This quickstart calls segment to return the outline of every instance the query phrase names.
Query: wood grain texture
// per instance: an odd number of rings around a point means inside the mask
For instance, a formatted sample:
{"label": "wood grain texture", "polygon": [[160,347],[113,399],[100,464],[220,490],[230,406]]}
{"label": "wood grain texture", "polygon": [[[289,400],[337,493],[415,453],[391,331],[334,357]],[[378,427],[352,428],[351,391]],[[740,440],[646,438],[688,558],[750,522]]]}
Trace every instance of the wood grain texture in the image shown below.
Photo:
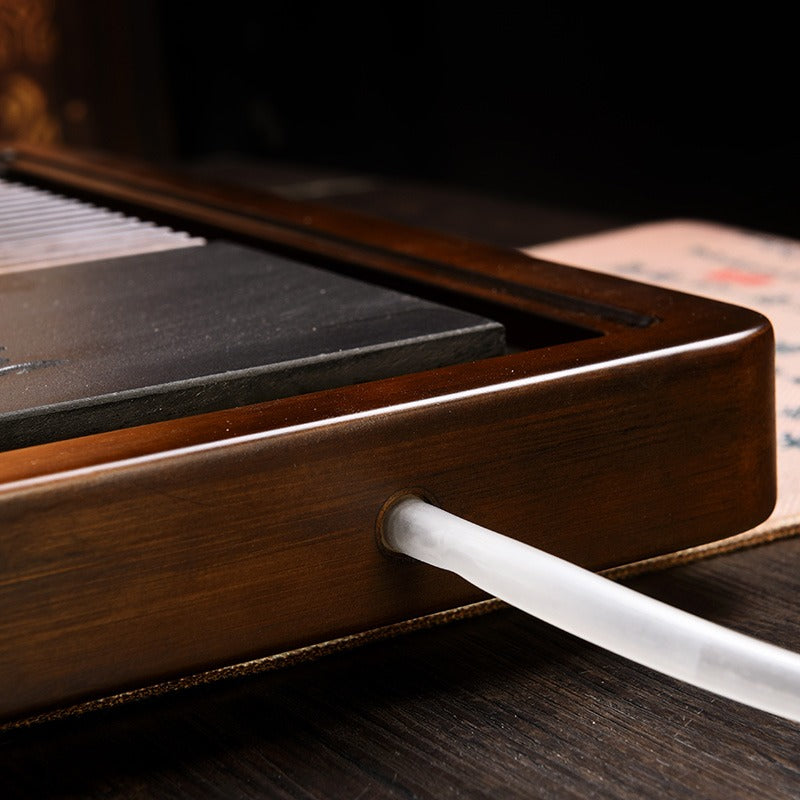
{"label": "wood grain texture", "polygon": [[[512,610],[426,632],[420,632],[279,672],[200,689],[37,728],[5,733],[0,742],[5,797],[119,798],[132,796],[236,798],[464,797],[631,798],[653,797],[787,800],[796,797],[800,779],[797,726],[678,683],[595,648]],[[793,539],[639,578],[630,584],[651,595],[783,646],[800,650],[800,619],[796,605],[800,540]]]}
{"label": "wood grain texture", "polygon": [[762,520],[774,502],[774,418],[771,328],[763,318],[748,311],[609,277],[552,265],[499,249],[252,195],[196,194],[182,185],[131,174],[49,156],[30,156],[16,165],[34,175],[74,180],[76,186],[183,216],[184,223],[217,226],[282,247],[295,247],[347,271],[350,267],[413,284],[419,290],[510,316],[536,340],[543,323],[595,331],[589,340],[567,340],[497,358],[0,454],[1,584],[0,683],[12,688],[0,698],[0,715],[8,717],[319,641],[470,602],[479,595],[460,580],[425,567],[384,557],[375,547],[374,521],[385,499],[400,490],[420,487],[452,512],[589,567],[603,568],[733,534]]}

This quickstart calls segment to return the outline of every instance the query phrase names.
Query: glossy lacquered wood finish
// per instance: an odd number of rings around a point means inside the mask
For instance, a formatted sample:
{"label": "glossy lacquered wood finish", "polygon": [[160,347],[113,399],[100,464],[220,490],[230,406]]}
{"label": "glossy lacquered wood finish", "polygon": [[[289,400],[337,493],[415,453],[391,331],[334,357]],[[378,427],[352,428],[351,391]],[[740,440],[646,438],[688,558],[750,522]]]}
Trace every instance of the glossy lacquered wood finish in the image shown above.
{"label": "glossy lacquered wood finish", "polygon": [[480,596],[458,578],[382,554],[375,544],[375,519],[387,497],[405,489],[421,490],[453,512],[595,569],[731,535],[763,520],[774,502],[774,420],[771,328],[754,312],[543,262],[506,251],[314,208],[236,193],[202,195],[182,185],[146,175],[137,184],[131,173],[57,155],[28,152],[12,160],[17,174],[44,178],[183,219],[283,248],[411,281],[418,287],[528,315],[534,329],[546,318],[587,330],[587,338],[468,364],[0,454],[0,609],[0,715],[9,718],[127,688],[264,655],[464,604]]}

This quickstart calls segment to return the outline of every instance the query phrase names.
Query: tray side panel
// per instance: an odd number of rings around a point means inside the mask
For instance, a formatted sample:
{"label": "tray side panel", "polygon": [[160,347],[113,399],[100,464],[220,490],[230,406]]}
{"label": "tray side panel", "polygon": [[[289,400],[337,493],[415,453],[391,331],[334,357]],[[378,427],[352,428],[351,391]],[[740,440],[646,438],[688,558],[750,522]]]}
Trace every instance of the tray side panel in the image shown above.
{"label": "tray side panel", "polygon": [[90,697],[317,642],[471,602],[482,596],[455,576],[384,555],[375,547],[375,519],[386,498],[400,490],[421,487],[452,512],[596,570],[730,535],[758,523],[772,508],[775,481],[771,338],[768,327],[717,345],[643,356],[612,368],[601,365],[416,406],[409,404],[332,423],[273,432],[195,453],[109,466],[86,475],[56,476],[37,485],[8,485],[0,498],[0,715],[9,718]]}

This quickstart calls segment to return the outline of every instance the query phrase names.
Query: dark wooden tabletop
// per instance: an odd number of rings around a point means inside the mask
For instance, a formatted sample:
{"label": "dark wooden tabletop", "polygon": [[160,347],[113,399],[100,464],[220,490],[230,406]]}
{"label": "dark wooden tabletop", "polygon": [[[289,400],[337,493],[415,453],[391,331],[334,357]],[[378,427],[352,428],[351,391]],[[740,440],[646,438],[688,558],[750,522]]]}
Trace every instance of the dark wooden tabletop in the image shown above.
{"label": "dark wooden tabletop", "polygon": [[[483,616],[373,644],[267,674],[223,682],[80,717],[8,732],[0,736],[0,764],[4,797],[348,797],[748,797],[786,798],[800,796],[800,729],[793,724],[662,677],[580,641],[510,608]],[[800,539],[790,539],[628,580],[629,585],[687,610],[780,645],[800,651],[800,613],[796,607],[800,578]],[[317,191],[317,198],[351,209],[367,203],[372,211],[503,244],[519,245],[608,227],[619,220],[532,207],[445,190],[368,181],[337,195],[336,183],[314,184],[319,176],[265,170],[258,179],[288,192]]]}

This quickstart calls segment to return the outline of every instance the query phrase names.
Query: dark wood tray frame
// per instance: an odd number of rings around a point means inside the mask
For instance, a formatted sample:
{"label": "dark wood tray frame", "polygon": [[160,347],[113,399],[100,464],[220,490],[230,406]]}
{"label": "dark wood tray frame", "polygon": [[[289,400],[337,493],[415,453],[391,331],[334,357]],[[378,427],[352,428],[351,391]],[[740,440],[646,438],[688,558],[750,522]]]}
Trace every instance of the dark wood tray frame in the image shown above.
{"label": "dark wood tray frame", "polygon": [[769,322],[754,312],[617,278],[536,260],[517,253],[320,207],[237,190],[212,189],[106,159],[25,148],[7,150],[5,173],[209,235],[235,239],[494,315],[507,324],[513,341],[538,345],[499,358],[3,453],[0,457],[0,716],[9,719],[374,628],[470,603],[482,595],[459,579],[378,551],[375,520],[387,498],[402,490],[420,490],[453,512],[595,570],[729,536],[763,521],[775,501],[773,336]]}

